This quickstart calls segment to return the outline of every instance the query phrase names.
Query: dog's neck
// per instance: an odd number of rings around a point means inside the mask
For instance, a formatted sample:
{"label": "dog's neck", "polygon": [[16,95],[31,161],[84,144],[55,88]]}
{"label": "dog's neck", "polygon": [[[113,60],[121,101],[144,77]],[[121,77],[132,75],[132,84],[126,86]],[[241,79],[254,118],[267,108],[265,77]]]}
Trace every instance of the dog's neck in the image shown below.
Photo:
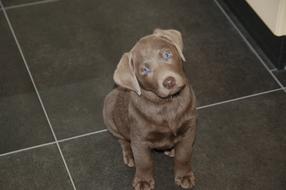
{"label": "dog's neck", "polygon": [[[178,124],[177,121],[177,116],[182,114],[188,109],[195,109],[195,97],[191,88],[188,83],[181,91],[178,95],[164,99],[161,98],[154,93],[150,92],[151,91],[142,90],[142,94],[139,96],[134,92],[131,93],[132,98],[130,98],[131,102],[131,106],[136,110],[143,116],[154,122],[152,123],[162,124],[166,122],[170,129],[175,131]],[[151,117],[156,116],[157,117]]]}

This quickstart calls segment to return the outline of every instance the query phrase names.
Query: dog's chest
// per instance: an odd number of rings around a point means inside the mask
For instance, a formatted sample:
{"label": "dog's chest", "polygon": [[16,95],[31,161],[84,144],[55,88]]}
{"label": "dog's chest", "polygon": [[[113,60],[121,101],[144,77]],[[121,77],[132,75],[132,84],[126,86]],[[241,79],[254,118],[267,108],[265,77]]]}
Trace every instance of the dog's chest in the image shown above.
{"label": "dog's chest", "polygon": [[152,148],[161,149],[168,149],[174,147],[176,143],[177,143],[181,140],[188,129],[188,125],[184,125],[170,127],[166,121],[164,124],[165,125],[154,125],[150,126],[149,130],[145,132],[145,140],[149,143]]}
{"label": "dog's chest", "polygon": [[149,109],[149,112],[144,114],[148,121],[144,131],[144,138],[150,145],[150,147],[158,149],[168,149],[174,147],[176,143],[178,143],[183,137],[189,127],[187,120],[188,113],[183,109],[184,107],[179,104],[170,105],[159,107],[153,109]]}

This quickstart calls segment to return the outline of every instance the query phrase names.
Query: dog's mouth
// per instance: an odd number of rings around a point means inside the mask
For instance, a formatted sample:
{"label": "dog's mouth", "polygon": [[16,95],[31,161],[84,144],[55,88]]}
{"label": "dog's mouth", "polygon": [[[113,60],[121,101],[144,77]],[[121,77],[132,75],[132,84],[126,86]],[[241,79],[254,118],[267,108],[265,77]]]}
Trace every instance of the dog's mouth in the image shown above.
{"label": "dog's mouth", "polygon": [[170,98],[174,98],[180,95],[181,91],[181,88],[179,91],[169,96]]}
{"label": "dog's mouth", "polygon": [[177,97],[181,94],[182,91],[185,86],[186,85],[182,85],[184,86],[178,87],[172,90],[166,95],[160,95],[162,94],[158,93],[158,96],[163,99],[170,100],[171,100]]}
{"label": "dog's mouth", "polygon": [[164,98],[166,99],[171,99],[175,98],[180,95],[181,91],[181,88],[180,90],[172,94],[167,96],[167,97]]}

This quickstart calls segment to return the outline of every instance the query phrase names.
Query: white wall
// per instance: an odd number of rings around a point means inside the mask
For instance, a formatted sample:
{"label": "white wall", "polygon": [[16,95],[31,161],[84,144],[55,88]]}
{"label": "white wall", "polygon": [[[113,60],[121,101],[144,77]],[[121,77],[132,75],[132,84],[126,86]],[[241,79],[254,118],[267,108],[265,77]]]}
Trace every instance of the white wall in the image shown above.
{"label": "white wall", "polygon": [[286,35],[286,0],[246,0],[250,6],[251,6],[264,22],[276,36]]}

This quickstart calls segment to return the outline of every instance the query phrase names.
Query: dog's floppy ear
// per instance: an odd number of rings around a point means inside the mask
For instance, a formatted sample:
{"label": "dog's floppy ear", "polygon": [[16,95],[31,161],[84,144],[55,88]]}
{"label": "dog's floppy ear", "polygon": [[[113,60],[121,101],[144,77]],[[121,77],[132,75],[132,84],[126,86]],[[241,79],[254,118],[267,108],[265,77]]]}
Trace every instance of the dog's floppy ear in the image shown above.
{"label": "dog's floppy ear", "polygon": [[182,52],[183,52],[183,43],[181,33],[179,31],[172,29],[165,30],[159,29],[155,29],[153,33],[154,35],[165,39],[171,42],[176,48],[182,60],[185,61],[185,58]]}
{"label": "dog's floppy ear", "polygon": [[137,79],[135,73],[135,69],[132,60],[132,55],[129,51],[129,53],[124,53],[120,60],[114,73],[113,78],[116,84],[120,86],[136,92],[139,95],[141,95],[141,90]]}

